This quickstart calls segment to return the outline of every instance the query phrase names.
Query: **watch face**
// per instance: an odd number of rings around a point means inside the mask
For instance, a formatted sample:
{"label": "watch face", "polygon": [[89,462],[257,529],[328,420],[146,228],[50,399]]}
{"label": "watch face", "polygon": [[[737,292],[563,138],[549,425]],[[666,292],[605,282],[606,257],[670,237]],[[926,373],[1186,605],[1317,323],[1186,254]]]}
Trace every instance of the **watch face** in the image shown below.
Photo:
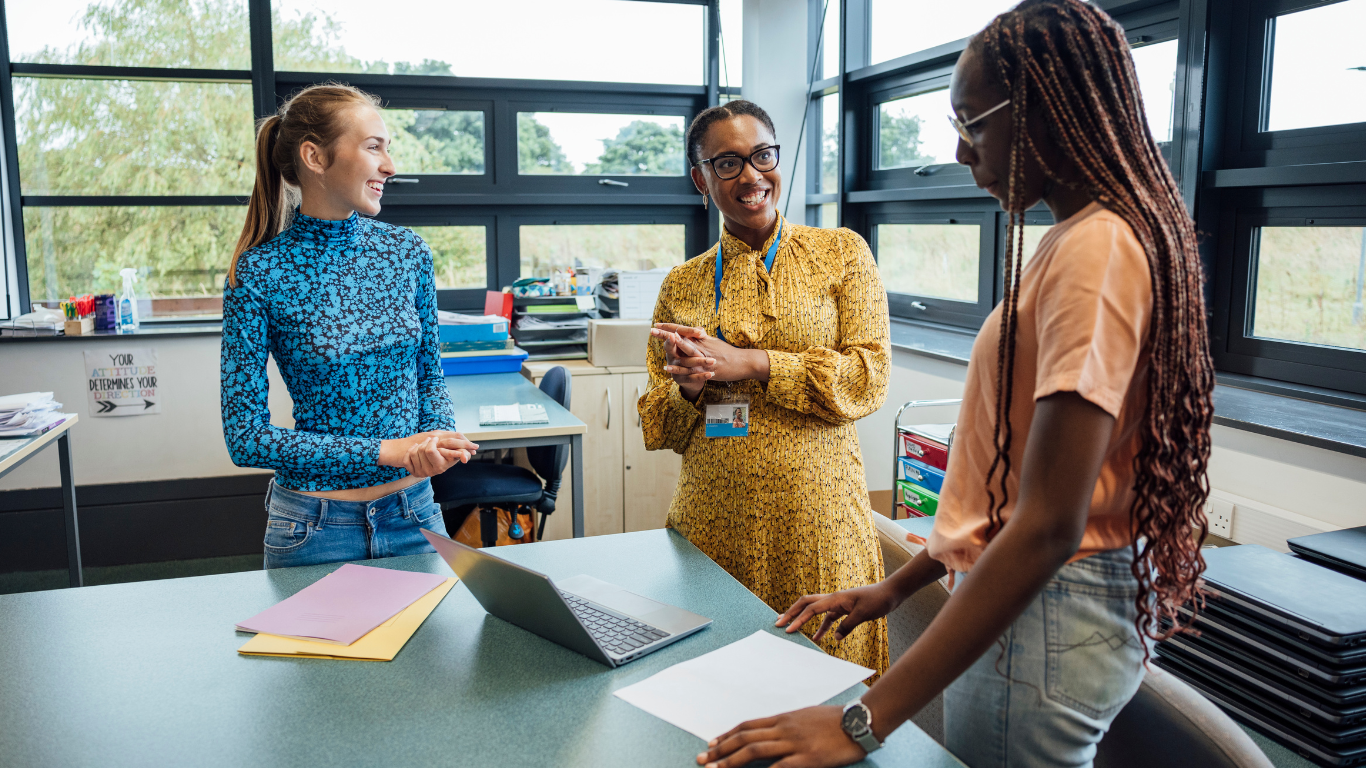
{"label": "watch face", "polygon": [[868,725],[867,722],[866,711],[863,706],[854,706],[845,711],[843,714],[842,726],[845,731],[851,733],[857,733],[867,729]]}

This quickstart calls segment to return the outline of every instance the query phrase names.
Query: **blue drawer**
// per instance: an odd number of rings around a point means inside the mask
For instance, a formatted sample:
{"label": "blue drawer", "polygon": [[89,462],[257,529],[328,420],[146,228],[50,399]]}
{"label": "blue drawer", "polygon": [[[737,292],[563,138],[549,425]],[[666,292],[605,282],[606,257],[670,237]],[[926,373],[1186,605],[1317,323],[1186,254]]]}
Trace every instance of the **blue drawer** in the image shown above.
{"label": "blue drawer", "polygon": [[936,493],[941,492],[945,475],[944,471],[930,466],[920,461],[902,456],[899,460],[897,479],[913,482]]}

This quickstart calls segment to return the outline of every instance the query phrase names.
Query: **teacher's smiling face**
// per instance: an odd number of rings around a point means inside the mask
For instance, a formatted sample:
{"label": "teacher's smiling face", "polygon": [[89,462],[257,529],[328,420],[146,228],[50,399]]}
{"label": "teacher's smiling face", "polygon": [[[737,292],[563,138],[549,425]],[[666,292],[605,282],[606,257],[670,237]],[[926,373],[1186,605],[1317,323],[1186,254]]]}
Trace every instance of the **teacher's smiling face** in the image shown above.
{"label": "teacher's smiling face", "polygon": [[[692,177],[699,191],[710,196],[723,215],[728,230],[745,240],[745,232],[767,232],[776,220],[777,204],[781,192],[782,178],[776,160],[777,149],[775,136],[760,120],[748,115],[740,115],[711,124],[700,143],[699,160],[706,161],[693,166]],[[722,179],[736,163],[742,166],[734,178]],[[766,167],[771,162],[771,170],[761,171],[754,166]],[[771,157],[761,151],[773,147]]]}

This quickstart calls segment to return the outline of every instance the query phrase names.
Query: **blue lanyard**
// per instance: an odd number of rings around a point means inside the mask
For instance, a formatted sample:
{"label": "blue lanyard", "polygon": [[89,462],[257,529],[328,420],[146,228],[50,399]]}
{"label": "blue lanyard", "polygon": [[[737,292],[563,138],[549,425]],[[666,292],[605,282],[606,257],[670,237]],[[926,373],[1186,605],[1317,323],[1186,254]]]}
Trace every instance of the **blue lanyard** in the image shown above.
{"label": "blue lanyard", "polygon": [[[718,242],[716,258],[714,291],[715,299],[715,311],[718,315],[722,297],[721,290],[723,271],[722,241]],[[782,223],[780,218],[777,232],[765,258],[765,270],[771,274],[778,247],[781,241]],[[719,316],[718,318],[717,337],[724,341],[725,337],[719,326]]]}

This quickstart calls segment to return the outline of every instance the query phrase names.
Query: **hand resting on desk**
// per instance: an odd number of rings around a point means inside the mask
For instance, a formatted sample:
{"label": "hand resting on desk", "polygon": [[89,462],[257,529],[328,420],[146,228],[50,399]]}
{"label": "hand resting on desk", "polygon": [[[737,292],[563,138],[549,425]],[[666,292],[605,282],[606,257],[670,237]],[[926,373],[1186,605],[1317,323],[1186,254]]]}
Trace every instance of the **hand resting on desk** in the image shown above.
{"label": "hand resting on desk", "polygon": [[457,463],[467,463],[479,446],[467,440],[462,433],[440,430],[421,433],[405,438],[381,441],[378,465],[400,467],[416,477],[423,478],[441,474]]}

